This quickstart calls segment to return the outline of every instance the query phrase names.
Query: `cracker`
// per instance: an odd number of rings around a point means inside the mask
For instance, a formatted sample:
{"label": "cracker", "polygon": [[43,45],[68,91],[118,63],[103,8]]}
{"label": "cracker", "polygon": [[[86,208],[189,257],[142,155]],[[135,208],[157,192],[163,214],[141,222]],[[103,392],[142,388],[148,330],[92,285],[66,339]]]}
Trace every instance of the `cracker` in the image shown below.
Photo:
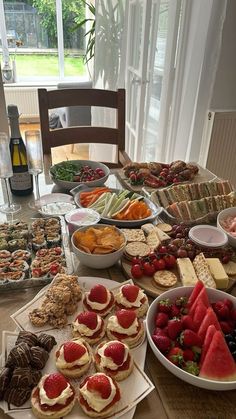
{"label": "cracker", "polygon": [[177,282],[177,276],[172,272],[165,270],[161,270],[163,271],[157,271],[154,275],[154,281],[157,286],[170,287],[174,286]]}
{"label": "cracker", "polygon": [[147,224],[142,225],[141,228],[144,232],[145,234],[149,234],[154,228],[154,225],[150,223],[145,223]]}
{"label": "cracker", "polygon": [[166,233],[168,233],[172,231],[172,226],[170,224],[164,223],[158,223],[156,227],[157,227],[161,230]]}
{"label": "cracker", "polygon": [[133,242],[128,244],[127,244],[125,248],[125,253],[129,256],[133,257],[138,256],[142,257],[148,255],[150,251],[150,247],[145,243],[141,242]]}
{"label": "cracker", "polygon": [[152,230],[147,236],[146,242],[147,240],[147,245],[152,249],[150,250],[155,250],[161,243],[161,242],[155,230]]}
{"label": "cracker", "polygon": [[236,275],[236,263],[232,261],[227,262],[229,263],[223,265],[224,269],[227,274],[231,276],[232,275]]}
{"label": "cracker", "polygon": [[146,241],[145,236],[143,230],[139,229],[121,229],[121,230],[124,234],[126,238],[127,242],[144,242]]}

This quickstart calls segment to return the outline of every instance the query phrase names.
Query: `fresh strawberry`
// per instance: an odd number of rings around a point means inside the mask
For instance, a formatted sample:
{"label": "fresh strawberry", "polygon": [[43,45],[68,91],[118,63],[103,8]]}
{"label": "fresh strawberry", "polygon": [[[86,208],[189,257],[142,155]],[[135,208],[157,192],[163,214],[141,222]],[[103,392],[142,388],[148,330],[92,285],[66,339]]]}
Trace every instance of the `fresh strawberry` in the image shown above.
{"label": "fresh strawberry", "polygon": [[156,326],[161,328],[166,326],[168,322],[169,318],[167,314],[162,312],[158,312],[160,313],[157,313],[155,320],[155,324]]}
{"label": "fresh strawberry", "polygon": [[195,355],[192,349],[188,348],[184,350],[183,353],[183,358],[185,362],[190,361],[194,361],[195,357]]}
{"label": "fresh strawberry", "polygon": [[137,299],[138,294],[140,290],[140,288],[138,286],[130,284],[126,284],[128,285],[124,285],[121,289],[122,293],[127,300],[132,303],[133,302]]}
{"label": "fresh strawberry", "polygon": [[175,340],[182,330],[182,323],[180,319],[178,318],[174,318],[168,321],[168,336],[171,338],[169,339]]}
{"label": "fresh strawberry", "polygon": [[223,320],[219,322],[222,330],[224,334],[229,334],[234,330],[234,326],[232,322],[230,321],[223,321]]}
{"label": "fresh strawberry", "polygon": [[188,361],[184,364],[183,368],[185,371],[191,374],[196,376],[199,375],[199,368],[197,363],[192,361]]}
{"label": "fresh strawberry", "polygon": [[119,366],[123,364],[124,360],[125,351],[125,347],[123,343],[116,341],[118,342],[112,342],[105,348],[104,353],[105,356],[112,358],[113,362],[117,365]]}
{"label": "fresh strawberry", "polygon": [[64,355],[65,361],[71,363],[81,358],[86,352],[86,348],[83,346],[77,343],[72,341],[67,341],[69,342],[65,342],[63,346],[64,348]]}
{"label": "fresh strawberry", "polygon": [[223,301],[217,301],[214,306],[214,310],[216,314],[219,319],[228,319],[230,315],[230,313],[229,309],[227,305],[225,305]]}
{"label": "fresh strawberry", "polygon": [[130,327],[137,317],[135,312],[134,311],[122,309],[123,310],[118,310],[116,313],[117,318],[119,323],[123,328],[127,329]]}
{"label": "fresh strawberry", "polygon": [[44,389],[46,393],[48,398],[53,399],[59,396],[62,392],[67,386],[68,385],[68,381],[66,379],[62,374],[58,373],[53,373],[46,377],[46,378],[44,382]]}
{"label": "fresh strawberry", "polygon": [[97,302],[103,304],[107,302],[107,290],[103,285],[99,284],[96,284],[90,291],[89,296],[89,300],[93,302]]}
{"label": "fresh strawberry", "polygon": [[180,313],[180,307],[179,307],[175,304],[173,304],[171,308],[171,316],[174,317],[178,317]]}
{"label": "fresh strawberry", "polygon": [[181,345],[189,347],[196,346],[202,347],[201,346],[201,340],[197,334],[193,331],[189,329],[185,329],[182,333],[181,331],[180,340]]}
{"label": "fresh strawberry", "polygon": [[88,327],[89,329],[94,330],[97,326],[98,321],[97,320],[97,314],[93,312],[81,312],[77,317],[78,321]]}
{"label": "fresh strawberry", "polygon": [[236,310],[234,307],[230,312],[230,318],[234,321],[236,321]]}
{"label": "fresh strawberry", "polygon": [[182,316],[181,320],[182,324],[182,328],[185,329],[189,329],[195,331],[196,328],[195,327],[192,317],[188,315],[183,315],[185,316]]}
{"label": "fresh strawberry", "polygon": [[87,381],[87,389],[91,392],[97,392],[101,394],[102,399],[108,399],[111,393],[111,386],[108,378],[105,374],[99,373],[97,373],[92,376],[91,375]]}
{"label": "fresh strawberry", "polygon": [[158,312],[161,312],[169,314],[171,311],[171,307],[172,305],[170,299],[164,299],[159,302],[157,308],[158,306]]}
{"label": "fresh strawberry", "polygon": [[174,365],[181,366],[183,362],[183,350],[181,348],[177,347],[172,347],[174,348],[171,348],[167,355],[167,359],[173,363]]}
{"label": "fresh strawberry", "polygon": [[225,305],[229,308],[230,312],[233,308],[233,303],[229,298],[228,300],[227,298],[223,300],[224,305]]}
{"label": "fresh strawberry", "polygon": [[156,335],[152,335],[152,338],[154,342],[157,347],[161,352],[166,353],[168,352],[171,346],[171,340],[166,336]]}
{"label": "fresh strawberry", "polygon": [[157,326],[154,330],[153,335],[156,335],[167,336],[167,334],[164,329],[162,329],[158,327]]}

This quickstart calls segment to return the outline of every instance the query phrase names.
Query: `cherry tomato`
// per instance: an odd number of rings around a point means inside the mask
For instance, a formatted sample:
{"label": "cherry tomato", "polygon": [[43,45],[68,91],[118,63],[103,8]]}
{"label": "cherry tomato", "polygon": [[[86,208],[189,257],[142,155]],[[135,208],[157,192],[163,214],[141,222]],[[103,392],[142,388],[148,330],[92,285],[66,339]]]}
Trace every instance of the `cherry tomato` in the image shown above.
{"label": "cherry tomato", "polygon": [[134,174],[130,175],[130,178],[131,182],[136,182],[137,181],[137,177],[136,174],[132,173]]}
{"label": "cherry tomato", "polygon": [[36,268],[32,270],[32,274],[34,278],[35,275],[36,277],[40,277],[42,273],[42,272],[41,268]]}
{"label": "cherry tomato", "polygon": [[131,273],[133,277],[137,279],[142,277],[143,273],[143,272],[142,268],[140,264],[136,264],[132,266],[131,269]]}
{"label": "cherry tomato", "polygon": [[156,271],[160,270],[164,270],[166,268],[166,264],[164,259],[154,259],[156,260],[152,260],[154,261],[152,262],[154,266]]}
{"label": "cherry tomato", "polygon": [[164,178],[168,177],[167,176],[167,173],[169,172],[164,172],[166,171],[162,170],[159,175],[160,176]]}
{"label": "cherry tomato", "polygon": [[155,252],[150,252],[148,256],[151,261],[156,259],[156,255]]}
{"label": "cherry tomato", "polygon": [[165,246],[161,246],[158,248],[158,252],[162,254],[164,254],[168,252],[167,249],[167,247]]}
{"label": "cherry tomato", "polygon": [[143,266],[143,270],[145,275],[150,276],[152,276],[155,272],[155,268],[153,264],[149,262],[145,262]]}
{"label": "cherry tomato", "polygon": [[175,256],[171,255],[165,255],[163,258],[166,264],[167,269],[168,268],[173,268],[171,267],[175,266],[176,262],[176,260]]}
{"label": "cherry tomato", "polygon": [[53,249],[56,254],[60,255],[62,252],[62,251],[61,247],[56,247]]}
{"label": "cherry tomato", "polygon": [[136,265],[136,264],[140,265],[141,263],[141,259],[138,257],[133,257],[132,259],[132,263],[131,261],[132,265]]}

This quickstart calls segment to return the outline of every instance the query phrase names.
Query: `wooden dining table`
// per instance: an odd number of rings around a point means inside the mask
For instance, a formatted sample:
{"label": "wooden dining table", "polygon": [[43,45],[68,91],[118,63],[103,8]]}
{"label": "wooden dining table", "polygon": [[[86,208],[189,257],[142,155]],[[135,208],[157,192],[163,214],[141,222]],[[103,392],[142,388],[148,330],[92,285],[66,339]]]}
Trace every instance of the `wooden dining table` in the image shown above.
{"label": "wooden dining table", "polygon": [[[155,389],[144,399],[137,405],[134,417],[136,419],[230,419],[236,418],[236,390],[224,392],[222,391],[209,391],[191,385],[177,378],[166,369],[157,359],[148,345],[145,364],[145,371],[155,386]],[[12,314],[34,298],[41,288],[35,287],[33,288],[12,290],[10,291],[0,291],[0,330],[14,331],[16,327],[10,316]],[[77,276],[83,276],[107,278],[119,282],[126,280],[119,263],[108,269],[97,270],[78,264],[76,270]],[[21,211],[15,215],[15,218],[29,222],[31,218],[41,216],[37,211],[29,208],[29,201],[33,199],[33,195],[25,197],[13,197],[14,201],[21,204]],[[49,178],[42,174],[39,177],[40,190],[41,196],[47,194],[56,192],[60,192],[56,186],[50,182]],[[113,170],[107,182],[108,186],[115,188],[122,188],[116,175],[116,170]],[[4,202],[5,196],[4,188],[0,184],[0,204]],[[6,419],[8,417],[0,408],[0,419]],[[0,222],[6,221],[6,216],[0,212]],[[2,333],[0,333],[0,345],[2,342]],[[232,292],[234,295],[235,291],[233,288]]]}

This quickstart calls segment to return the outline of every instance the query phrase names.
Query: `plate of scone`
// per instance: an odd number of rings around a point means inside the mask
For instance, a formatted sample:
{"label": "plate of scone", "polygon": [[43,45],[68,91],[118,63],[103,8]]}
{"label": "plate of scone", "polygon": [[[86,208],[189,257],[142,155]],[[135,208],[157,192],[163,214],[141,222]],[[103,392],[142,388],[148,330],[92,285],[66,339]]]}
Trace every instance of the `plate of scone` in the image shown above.
{"label": "plate of scone", "polygon": [[[30,341],[38,340],[38,336],[48,334],[54,339],[54,344],[46,363],[34,383],[30,382],[31,394],[22,404],[18,401],[16,406],[13,399],[0,401],[0,406],[11,417],[23,419],[36,417],[44,419],[49,418],[55,419],[66,416],[70,418],[103,417],[123,417],[127,419],[132,418],[136,404],[144,398],[154,387],[142,369],[144,365],[146,350],[144,319],[148,308],[148,299],[144,292],[130,281],[120,284],[116,282],[101,278],[77,278],[66,275],[58,275],[53,283],[42,291],[28,304],[12,316],[26,340],[23,346],[27,347]],[[5,332],[3,339],[3,372],[13,348],[17,348],[18,333]],[[10,371],[5,372],[4,378],[0,378],[0,397],[7,399],[4,395],[8,388],[12,379]],[[59,308],[57,314],[51,305],[55,300]],[[24,350],[21,350],[19,364],[25,359]],[[31,357],[27,355],[29,364],[31,365]],[[69,311],[65,308],[69,304]],[[45,303],[47,308],[45,313]],[[18,387],[22,386],[22,381]]]}

